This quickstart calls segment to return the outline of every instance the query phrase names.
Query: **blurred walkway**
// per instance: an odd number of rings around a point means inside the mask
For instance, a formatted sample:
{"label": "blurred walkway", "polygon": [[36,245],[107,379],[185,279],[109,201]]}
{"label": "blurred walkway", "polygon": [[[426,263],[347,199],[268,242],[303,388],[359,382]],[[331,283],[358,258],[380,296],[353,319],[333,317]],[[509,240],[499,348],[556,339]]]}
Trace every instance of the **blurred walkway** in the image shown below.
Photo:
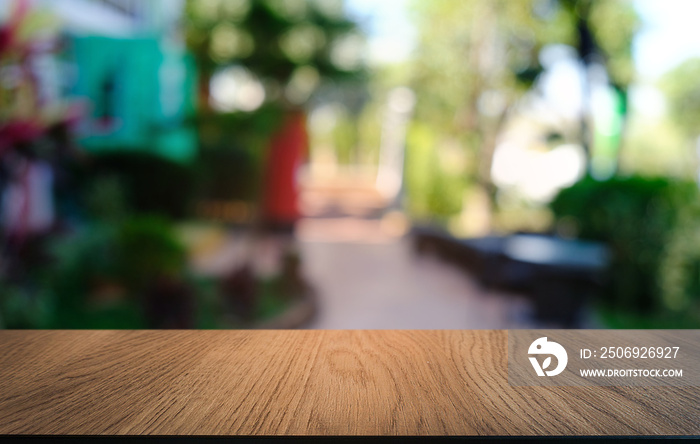
{"label": "blurred walkway", "polygon": [[402,236],[408,229],[407,222],[400,213],[384,211],[389,202],[376,190],[374,175],[350,170],[349,172],[336,171],[334,175],[315,180],[307,176],[302,194],[302,209],[309,217],[299,222],[297,232],[306,276],[319,293],[319,313],[310,328],[335,329],[473,329],[523,327],[530,326],[518,320],[527,318],[526,311],[529,306],[524,300],[484,290],[469,276],[451,265],[432,257],[413,255],[410,238]]}
{"label": "blurred walkway", "polygon": [[[297,244],[303,261],[303,273],[318,294],[318,314],[308,328],[331,329],[471,329],[536,328],[528,319],[529,303],[522,298],[482,289],[471,276],[451,265],[431,256],[415,256],[412,250],[410,238],[389,237],[381,227],[381,221],[353,218],[303,219],[299,224]],[[218,233],[210,241],[217,246],[192,264],[197,274],[221,276],[240,263],[246,252],[246,243],[241,233]],[[272,274],[276,272],[276,263],[283,240],[272,237],[258,244],[253,267],[261,274]]]}
{"label": "blurred walkway", "polygon": [[457,269],[434,258],[413,256],[408,240],[396,240],[384,243],[344,243],[321,241],[302,241],[301,245],[306,275],[319,293],[319,314],[309,328],[336,329],[485,329],[523,327],[529,326],[522,322],[527,305],[524,301],[480,289],[474,280]]}
{"label": "blurred walkway", "polygon": [[[369,181],[337,175],[341,180],[325,180],[320,184],[306,184],[301,195],[304,213],[310,216],[297,223],[296,242],[301,254],[303,273],[318,294],[318,315],[308,327],[323,329],[488,329],[537,327],[528,320],[529,303],[521,297],[486,290],[480,287],[472,277],[452,265],[430,256],[416,256],[412,250],[410,237],[404,235],[408,228],[406,221],[399,212],[386,212],[387,203]],[[250,251],[242,234],[221,232],[217,235],[201,236],[195,244],[203,245],[208,252],[195,261],[194,268],[199,274],[220,275],[229,271]],[[254,266],[259,274],[274,274],[279,255],[286,241],[281,237],[271,236],[255,244]]]}

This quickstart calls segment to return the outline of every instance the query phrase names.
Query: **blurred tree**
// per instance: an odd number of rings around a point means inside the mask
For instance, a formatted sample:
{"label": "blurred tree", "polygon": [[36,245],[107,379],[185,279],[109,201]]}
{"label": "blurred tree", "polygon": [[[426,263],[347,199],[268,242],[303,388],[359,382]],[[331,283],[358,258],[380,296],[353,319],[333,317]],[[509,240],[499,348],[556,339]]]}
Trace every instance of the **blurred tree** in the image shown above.
{"label": "blurred tree", "polygon": [[[581,119],[581,143],[590,161],[593,132],[589,127],[589,121],[592,117],[590,106],[591,99],[590,70],[593,65],[598,64],[604,67],[611,85],[620,99],[619,111],[622,118],[621,133],[625,130],[628,111],[628,88],[634,77],[634,64],[632,58],[632,39],[639,27],[639,19],[631,3],[623,0],[594,1],[590,0],[557,0],[557,6],[565,11],[562,17],[565,21],[564,26],[572,27],[574,31],[571,40],[561,42],[575,47],[581,64],[584,69],[584,107]],[[621,146],[617,146],[618,164]],[[624,141],[620,133],[619,145]]]}
{"label": "blurred tree", "polygon": [[[416,2],[416,14],[419,30],[419,41],[414,68],[415,75],[413,85],[418,95],[417,119],[430,124],[442,139],[456,141],[468,152],[469,164],[468,174],[494,203],[497,190],[490,178],[492,161],[497,139],[511,113],[525,94],[533,88],[543,70],[539,58],[541,50],[548,44],[564,44],[575,48],[582,66],[586,68],[593,63],[599,63],[607,68],[610,81],[625,101],[622,107],[626,113],[626,91],[634,73],[631,55],[631,39],[638,26],[637,17],[630,3],[622,1],[593,2],[589,0],[526,0],[515,2],[492,0],[448,1]],[[589,136],[585,116],[582,120],[582,144],[587,148]]]}
{"label": "blurred tree", "polygon": [[682,63],[664,76],[661,81],[661,85],[668,99],[670,116],[673,121],[684,133],[688,137],[694,140],[700,136],[700,84],[698,80],[700,77],[700,58],[693,58]]}
{"label": "blurred tree", "polygon": [[566,28],[554,29],[543,25],[545,20],[532,13],[535,1],[506,2],[487,0],[475,0],[466,2],[444,1],[416,3],[419,37],[413,86],[419,96],[416,119],[437,129],[444,139],[458,140],[460,145],[475,154],[469,173],[493,200],[497,191],[490,178],[491,165],[497,137],[512,107],[534,82],[541,70],[537,57],[543,41],[554,39],[538,35],[544,31],[558,33],[565,32]]}
{"label": "blurred tree", "polygon": [[364,38],[354,22],[345,17],[342,0],[188,0],[186,4],[186,40],[197,61],[200,75],[200,109],[209,110],[209,102],[211,79],[215,72],[223,67],[238,65],[245,67],[264,85],[268,101],[279,100],[285,104],[298,105],[303,104],[324,79],[337,80],[355,78],[361,73]]}
{"label": "blurred tree", "polygon": [[[307,141],[304,107],[320,88],[340,90],[340,84],[352,84],[352,95],[343,102],[352,108],[354,103],[364,103],[363,84],[364,37],[356,23],[345,17],[343,0],[189,0],[186,4],[186,40],[197,61],[199,71],[200,141],[202,146],[221,149],[240,148],[259,152],[250,157],[260,159],[266,166],[257,169],[263,172],[260,218],[265,225],[277,225],[284,212],[285,226],[296,204],[296,168],[304,159]],[[226,119],[213,118],[216,112],[225,114]],[[239,118],[240,113],[250,118]],[[229,125],[222,122],[242,124]]]}

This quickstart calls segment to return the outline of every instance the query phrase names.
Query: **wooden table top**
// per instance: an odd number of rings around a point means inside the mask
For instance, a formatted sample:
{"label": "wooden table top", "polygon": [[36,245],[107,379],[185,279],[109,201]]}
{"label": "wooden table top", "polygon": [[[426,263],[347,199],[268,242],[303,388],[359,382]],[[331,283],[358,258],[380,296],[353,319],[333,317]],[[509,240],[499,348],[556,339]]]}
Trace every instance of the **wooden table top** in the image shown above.
{"label": "wooden table top", "polygon": [[657,435],[700,434],[700,387],[512,387],[507,382],[507,331],[443,331],[301,330],[297,331],[0,331],[0,434],[196,434],[200,435],[281,434],[539,435]]}

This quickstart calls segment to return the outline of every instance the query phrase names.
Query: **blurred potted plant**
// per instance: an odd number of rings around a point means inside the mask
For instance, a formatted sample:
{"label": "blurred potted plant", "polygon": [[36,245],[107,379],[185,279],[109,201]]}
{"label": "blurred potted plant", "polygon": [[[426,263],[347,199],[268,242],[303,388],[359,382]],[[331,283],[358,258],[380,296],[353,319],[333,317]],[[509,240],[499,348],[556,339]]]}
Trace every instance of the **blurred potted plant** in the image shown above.
{"label": "blurred potted plant", "polygon": [[152,216],[128,216],[118,221],[95,221],[76,233],[56,242],[54,248],[55,260],[48,281],[54,293],[55,328],[193,328],[196,323],[196,305],[195,294],[187,280],[185,250],[178,240],[167,220]]}

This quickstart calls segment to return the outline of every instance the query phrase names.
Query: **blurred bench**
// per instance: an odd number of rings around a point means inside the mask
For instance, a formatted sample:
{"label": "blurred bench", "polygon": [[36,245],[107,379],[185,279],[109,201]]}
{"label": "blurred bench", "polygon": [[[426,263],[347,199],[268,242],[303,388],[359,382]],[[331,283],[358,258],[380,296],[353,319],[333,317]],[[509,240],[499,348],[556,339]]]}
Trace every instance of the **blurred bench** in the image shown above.
{"label": "blurred bench", "polygon": [[536,320],[565,327],[575,327],[580,325],[581,311],[587,301],[603,283],[609,260],[609,252],[606,246],[599,243],[558,238],[553,236],[534,234],[520,234],[460,239],[432,227],[418,227],[413,229],[414,249],[419,254],[431,252],[473,274],[479,283],[486,288],[495,288],[523,293],[533,300]]}

